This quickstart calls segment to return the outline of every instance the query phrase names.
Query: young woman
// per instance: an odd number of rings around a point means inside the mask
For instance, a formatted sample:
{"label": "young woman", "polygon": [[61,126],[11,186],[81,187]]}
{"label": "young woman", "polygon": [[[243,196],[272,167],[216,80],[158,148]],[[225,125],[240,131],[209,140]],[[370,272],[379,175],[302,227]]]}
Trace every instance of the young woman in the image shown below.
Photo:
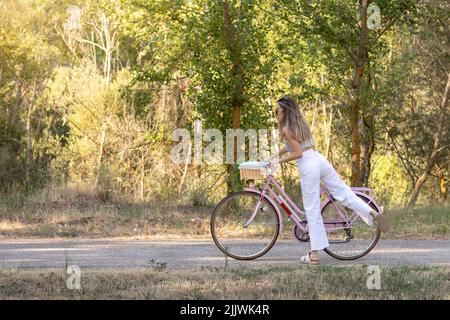
{"label": "young woman", "polygon": [[[345,206],[357,212],[367,224],[373,225],[373,219],[375,219],[384,233],[389,227],[387,220],[383,215],[373,210],[370,206],[360,199],[340,177],[324,156],[315,150],[311,131],[295,101],[287,96],[278,100],[279,106],[276,110],[276,118],[279,124],[280,139],[285,141],[285,146],[279,152],[268,159],[270,167],[281,163],[296,160],[300,175],[303,203],[308,222],[311,247],[310,253],[299,260],[303,263],[314,264],[319,263],[318,251],[329,246],[328,240],[321,214],[320,205],[320,182],[322,181],[330,191],[334,198]],[[280,158],[278,158],[287,152],[291,155]]]}

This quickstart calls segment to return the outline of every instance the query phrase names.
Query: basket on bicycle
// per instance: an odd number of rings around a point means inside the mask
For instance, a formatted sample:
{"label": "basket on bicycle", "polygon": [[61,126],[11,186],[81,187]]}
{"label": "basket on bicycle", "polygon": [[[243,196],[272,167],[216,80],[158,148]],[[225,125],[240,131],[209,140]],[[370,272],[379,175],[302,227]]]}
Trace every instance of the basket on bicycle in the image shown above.
{"label": "basket on bicycle", "polygon": [[261,180],[267,178],[268,173],[267,170],[264,165],[260,162],[244,162],[239,165],[240,173],[240,179],[243,180]]}

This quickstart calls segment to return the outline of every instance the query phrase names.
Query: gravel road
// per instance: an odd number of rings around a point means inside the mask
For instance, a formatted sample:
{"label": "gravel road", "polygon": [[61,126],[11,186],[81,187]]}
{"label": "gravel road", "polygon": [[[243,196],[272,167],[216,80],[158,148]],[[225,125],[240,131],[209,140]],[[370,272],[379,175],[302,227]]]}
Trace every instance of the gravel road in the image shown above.
{"label": "gravel road", "polygon": [[[153,265],[158,262],[165,263],[167,268],[173,269],[182,268],[198,268],[202,266],[224,266],[225,261],[224,256],[216,247],[211,239],[159,240],[141,240],[119,239],[114,239],[4,239],[0,240],[0,268],[64,268],[66,264],[77,265],[81,268],[106,268],[123,269],[144,268],[152,266],[151,260],[155,259]],[[388,265],[445,266],[450,267],[450,240],[380,240],[376,247],[366,256],[358,260],[349,262],[336,260],[325,253],[321,253],[321,265]],[[264,256],[252,261],[237,261],[232,259],[228,259],[228,266],[234,266],[245,265],[251,267],[258,267],[270,265],[297,265],[299,257],[307,252],[308,247],[293,240],[279,240],[271,250]]]}

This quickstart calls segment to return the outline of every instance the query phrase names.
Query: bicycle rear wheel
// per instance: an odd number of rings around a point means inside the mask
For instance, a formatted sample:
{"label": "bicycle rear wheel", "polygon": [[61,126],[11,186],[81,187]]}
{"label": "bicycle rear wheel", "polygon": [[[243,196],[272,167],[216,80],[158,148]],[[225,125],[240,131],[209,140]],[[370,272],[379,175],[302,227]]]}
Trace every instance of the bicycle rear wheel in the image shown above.
{"label": "bicycle rear wheel", "polygon": [[[381,231],[375,219],[372,226],[367,225],[356,212],[342,205],[335,201],[334,204],[330,200],[322,211],[322,215],[326,229],[330,246],[323,250],[333,257],[340,260],[354,260],[363,257],[371,251],[377,243],[380,237]],[[338,206],[341,211],[346,217],[346,219],[354,221],[349,228],[344,228],[345,224],[345,220],[339,215],[334,205]],[[369,205],[373,209],[378,212],[373,202],[368,198],[362,195],[358,194],[356,195]]]}
{"label": "bicycle rear wheel", "polygon": [[260,257],[269,251],[276,241],[279,234],[280,224],[278,215],[272,204],[265,198],[262,199],[261,204],[255,217],[251,224],[245,228],[244,225],[250,218],[256,207],[259,198],[259,194],[247,191],[232,193],[219,202],[212,214],[210,227],[213,240],[219,249],[228,256],[240,260],[251,260]]}

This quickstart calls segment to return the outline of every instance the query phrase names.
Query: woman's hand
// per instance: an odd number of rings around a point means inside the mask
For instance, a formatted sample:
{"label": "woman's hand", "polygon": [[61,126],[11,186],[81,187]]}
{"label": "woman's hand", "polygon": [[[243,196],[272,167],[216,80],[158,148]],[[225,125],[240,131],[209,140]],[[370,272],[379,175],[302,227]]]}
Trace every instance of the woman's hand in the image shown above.
{"label": "woman's hand", "polygon": [[270,157],[267,159],[263,161],[268,162],[269,162],[276,158],[278,158],[282,156],[284,154],[288,152],[286,148],[287,147],[283,147],[279,152],[274,154]]}
{"label": "woman's hand", "polygon": [[280,163],[278,158],[273,158],[268,162],[268,166],[271,168],[275,168]]}

